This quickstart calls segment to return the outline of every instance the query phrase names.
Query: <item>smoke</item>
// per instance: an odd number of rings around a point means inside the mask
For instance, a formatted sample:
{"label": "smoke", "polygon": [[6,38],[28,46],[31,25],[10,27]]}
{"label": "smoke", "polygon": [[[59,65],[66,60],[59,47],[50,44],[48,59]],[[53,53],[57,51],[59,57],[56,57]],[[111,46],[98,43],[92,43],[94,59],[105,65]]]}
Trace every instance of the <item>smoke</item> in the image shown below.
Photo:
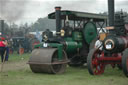
{"label": "smoke", "polygon": [[[54,7],[57,6],[61,6],[63,11],[64,8],[64,10],[68,10],[79,11],[86,12],[97,13],[107,11],[107,0],[0,0],[0,19],[2,16],[2,18],[7,20],[11,22],[17,21],[18,23],[18,21],[27,22],[25,21],[30,22],[34,21],[40,17],[44,17],[48,14],[55,11]],[[118,10],[122,9],[127,10],[128,10],[127,5],[128,1],[126,0],[115,0],[116,4],[115,2],[115,8]]]}
{"label": "smoke", "polygon": [[22,18],[23,14],[24,15],[26,4],[27,6],[28,1],[26,0],[0,0],[0,18],[4,19],[10,22],[13,22],[21,18]]}
{"label": "smoke", "polygon": [[[54,7],[57,6],[61,6],[62,8],[62,10],[71,10],[76,11],[89,12],[98,13],[100,8],[101,8],[101,7],[102,3],[103,3],[104,3],[104,1],[100,1],[103,2],[101,3],[97,2],[100,0],[53,0],[49,1],[49,0],[48,1],[44,0],[45,1],[41,0],[43,1],[40,0],[40,2],[36,1],[32,1],[29,3],[31,3],[28,8],[30,9],[28,11],[32,10],[29,8],[32,8],[36,11],[32,14],[34,15],[34,14],[38,16],[41,14],[42,17],[47,15],[47,14],[55,11]],[[107,9],[107,4],[106,7]]]}
{"label": "smoke", "polygon": [[61,6],[62,8],[62,10],[68,10],[77,11],[86,12],[95,13],[104,12],[104,10],[107,10],[107,5],[105,5],[103,4],[108,2],[105,0],[106,1],[102,0],[29,0],[29,4],[28,2],[26,10],[24,17],[23,15],[22,21],[20,18],[20,21],[25,22],[29,22],[27,23],[35,21],[39,18],[41,17],[45,17],[50,13],[55,11],[54,7],[57,6]]}
{"label": "smoke", "polygon": [[98,12],[94,10],[96,9],[94,8],[98,8],[97,5],[94,5],[99,3],[97,1],[99,0],[56,0],[58,1],[51,2],[47,2],[45,3],[50,5],[48,6],[44,6],[48,8],[45,9],[54,9],[55,6],[61,6],[63,10],[64,9],[77,11],[90,12]]}

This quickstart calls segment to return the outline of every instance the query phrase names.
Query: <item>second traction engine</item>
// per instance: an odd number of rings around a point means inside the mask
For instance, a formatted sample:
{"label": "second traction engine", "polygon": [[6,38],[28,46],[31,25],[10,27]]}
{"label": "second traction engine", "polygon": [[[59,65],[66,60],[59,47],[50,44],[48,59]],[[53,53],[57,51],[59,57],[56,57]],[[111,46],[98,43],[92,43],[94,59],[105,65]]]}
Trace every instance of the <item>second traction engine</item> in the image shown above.
{"label": "second traction engine", "polygon": [[102,44],[97,48],[92,49],[89,53],[87,59],[88,70],[91,75],[98,75],[104,73],[105,67],[108,63],[109,64],[114,68],[116,66],[120,69],[122,69],[125,75],[128,77],[128,24],[125,22],[123,12],[114,14],[114,0],[108,0],[109,17],[109,27],[107,27],[105,28],[109,31],[108,32],[103,34],[106,36],[101,36],[100,34],[100,39],[97,41],[100,41]]}
{"label": "second traction engine", "polygon": [[115,20],[114,27],[111,28],[113,29],[109,29],[111,27],[108,27],[109,30],[109,34],[107,34],[108,36],[104,39],[103,44],[103,50],[105,50],[105,52],[110,53],[119,53],[123,51],[127,48],[128,48],[128,35],[127,37],[128,31],[128,23],[127,25],[124,21],[124,18],[123,13],[118,13],[120,14],[115,14]]}

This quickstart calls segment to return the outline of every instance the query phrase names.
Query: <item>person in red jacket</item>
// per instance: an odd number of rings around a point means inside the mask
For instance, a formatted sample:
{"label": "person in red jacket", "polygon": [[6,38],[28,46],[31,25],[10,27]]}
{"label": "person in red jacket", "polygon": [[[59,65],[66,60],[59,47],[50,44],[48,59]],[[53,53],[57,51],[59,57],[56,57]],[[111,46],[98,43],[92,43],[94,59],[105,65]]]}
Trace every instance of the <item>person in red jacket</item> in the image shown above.
{"label": "person in red jacket", "polygon": [[4,54],[6,49],[7,43],[7,42],[4,37],[1,37],[0,44],[0,49],[1,61],[3,62],[5,60],[4,57],[5,55]]}

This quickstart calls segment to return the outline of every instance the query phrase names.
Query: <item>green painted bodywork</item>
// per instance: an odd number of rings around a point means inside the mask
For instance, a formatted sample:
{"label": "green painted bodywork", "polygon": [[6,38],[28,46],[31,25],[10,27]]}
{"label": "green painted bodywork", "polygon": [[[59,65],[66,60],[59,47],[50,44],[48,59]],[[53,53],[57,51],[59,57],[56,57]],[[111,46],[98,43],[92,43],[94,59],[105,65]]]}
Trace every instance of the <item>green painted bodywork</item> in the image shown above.
{"label": "green painted bodywork", "polygon": [[83,40],[82,37],[82,32],[76,31],[75,30],[72,34],[73,40],[76,41],[82,41]]}
{"label": "green painted bodywork", "polygon": [[[81,40],[82,39],[77,39],[75,38],[79,38],[77,37],[81,35],[76,36],[78,35],[74,36],[75,39],[69,37],[65,38],[64,38],[66,46],[64,44],[58,43],[47,43],[47,47],[58,48],[58,60],[62,60],[63,58],[63,54],[62,54],[64,49],[65,49],[65,51],[69,53],[76,52],[78,48],[81,48],[82,46],[82,42],[80,41],[79,42],[74,40]],[[43,43],[33,46],[36,48],[46,48],[42,46],[44,45],[43,44],[45,43]],[[76,34],[79,34],[77,31]],[[75,33],[74,32],[74,34],[75,34]],[[66,47],[64,47],[64,46],[65,46]]]}
{"label": "green painted bodywork", "polygon": [[78,51],[77,50],[77,49],[82,47],[82,42],[78,42],[70,41],[66,41],[66,52],[70,53]]}
{"label": "green painted bodywork", "polygon": [[69,37],[64,38],[65,41],[73,41],[73,38]]}
{"label": "green painted bodywork", "polygon": [[[64,49],[66,52],[67,53],[73,53],[77,52],[77,49],[82,48],[83,44],[83,40],[86,40],[87,43],[90,44],[92,40],[96,37],[97,33],[96,27],[94,23],[92,22],[88,22],[84,27],[84,29],[82,31],[84,32],[78,31],[77,30],[72,32],[72,36],[68,37],[64,37],[64,42],[60,43],[62,42],[58,43],[60,42],[56,43],[47,43],[47,47],[57,48],[58,50],[58,60],[62,60],[63,58],[63,53],[62,55]],[[35,45],[35,48],[46,48],[42,45],[44,45],[44,43],[40,43],[42,44]]]}
{"label": "green painted bodywork", "polygon": [[93,41],[92,40],[96,38],[97,34],[97,30],[96,26],[93,22],[89,22],[85,24],[83,29],[83,33],[85,41],[89,44]]}
{"label": "green painted bodywork", "polygon": [[63,59],[63,53],[62,55],[63,49],[63,44],[55,43],[50,43],[47,45],[54,48],[58,48],[58,59],[61,60]]}
{"label": "green painted bodywork", "polygon": [[43,46],[43,43],[39,43],[41,44],[34,45],[34,48],[39,48]]}
{"label": "green painted bodywork", "polygon": [[[58,48],[58,60],[62,60],[63,58],[63,53],[62,55],[63,49],[63,44],[57,43],[48,43],[48,47],[57,48]],[[34,48],[45,48],[43,46],[44,42],[40,44],[34,46]]]}
{"label": "green painted bodywork", "polygon": [[[74,37],[74,38],[70,38],[70,37],[64,38],[66,44],[66,52],[71,53],[71,52],[76,52],[77,48],[81,48],[82,47],[82,42],[81,41],[82,39],[77,39],[79,37],[81,38],[80,35],[77,35],[78,34],[78,32],[74,33],[73,35],[76,34]],[[77,41],[75,41],[76,39]],[[76,33],[77,33],[77,34]]]}

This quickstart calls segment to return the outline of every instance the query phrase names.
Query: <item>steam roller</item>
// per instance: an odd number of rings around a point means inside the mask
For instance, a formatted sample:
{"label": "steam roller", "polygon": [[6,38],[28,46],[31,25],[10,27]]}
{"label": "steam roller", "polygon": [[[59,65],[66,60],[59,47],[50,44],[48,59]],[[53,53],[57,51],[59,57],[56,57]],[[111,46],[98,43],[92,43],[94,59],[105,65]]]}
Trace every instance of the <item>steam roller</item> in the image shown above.
{"label": "steam roller", "polygon": [[[84,63],[86,63],[86,59],[89,51],[90,43],[96,38],[97,34],[97,28],[95,23],[105,21],[107,17],[106,17],[102,15],[88,13],[72,11],[64,10],[65,11],[60,11],[61,7],[55,7],[55,12],[49,14],[48,17],[50,19],[55,19],[56,21],[56,31],[55,35],[51,30],[47,29],[42,33],[42,37],[43,39],[41,43],[34,46],[34,50],[32,51],[31,56],[28,62],[29,65],[32,71],[36,73],[44,73],[59,74],[65,72],[67,64],[70,66],[74,67],[79,66],[83,66]],[[94,19],[93,21],[89,21],[92,19]],[[73,26],[75,27],[72,27]]]}

